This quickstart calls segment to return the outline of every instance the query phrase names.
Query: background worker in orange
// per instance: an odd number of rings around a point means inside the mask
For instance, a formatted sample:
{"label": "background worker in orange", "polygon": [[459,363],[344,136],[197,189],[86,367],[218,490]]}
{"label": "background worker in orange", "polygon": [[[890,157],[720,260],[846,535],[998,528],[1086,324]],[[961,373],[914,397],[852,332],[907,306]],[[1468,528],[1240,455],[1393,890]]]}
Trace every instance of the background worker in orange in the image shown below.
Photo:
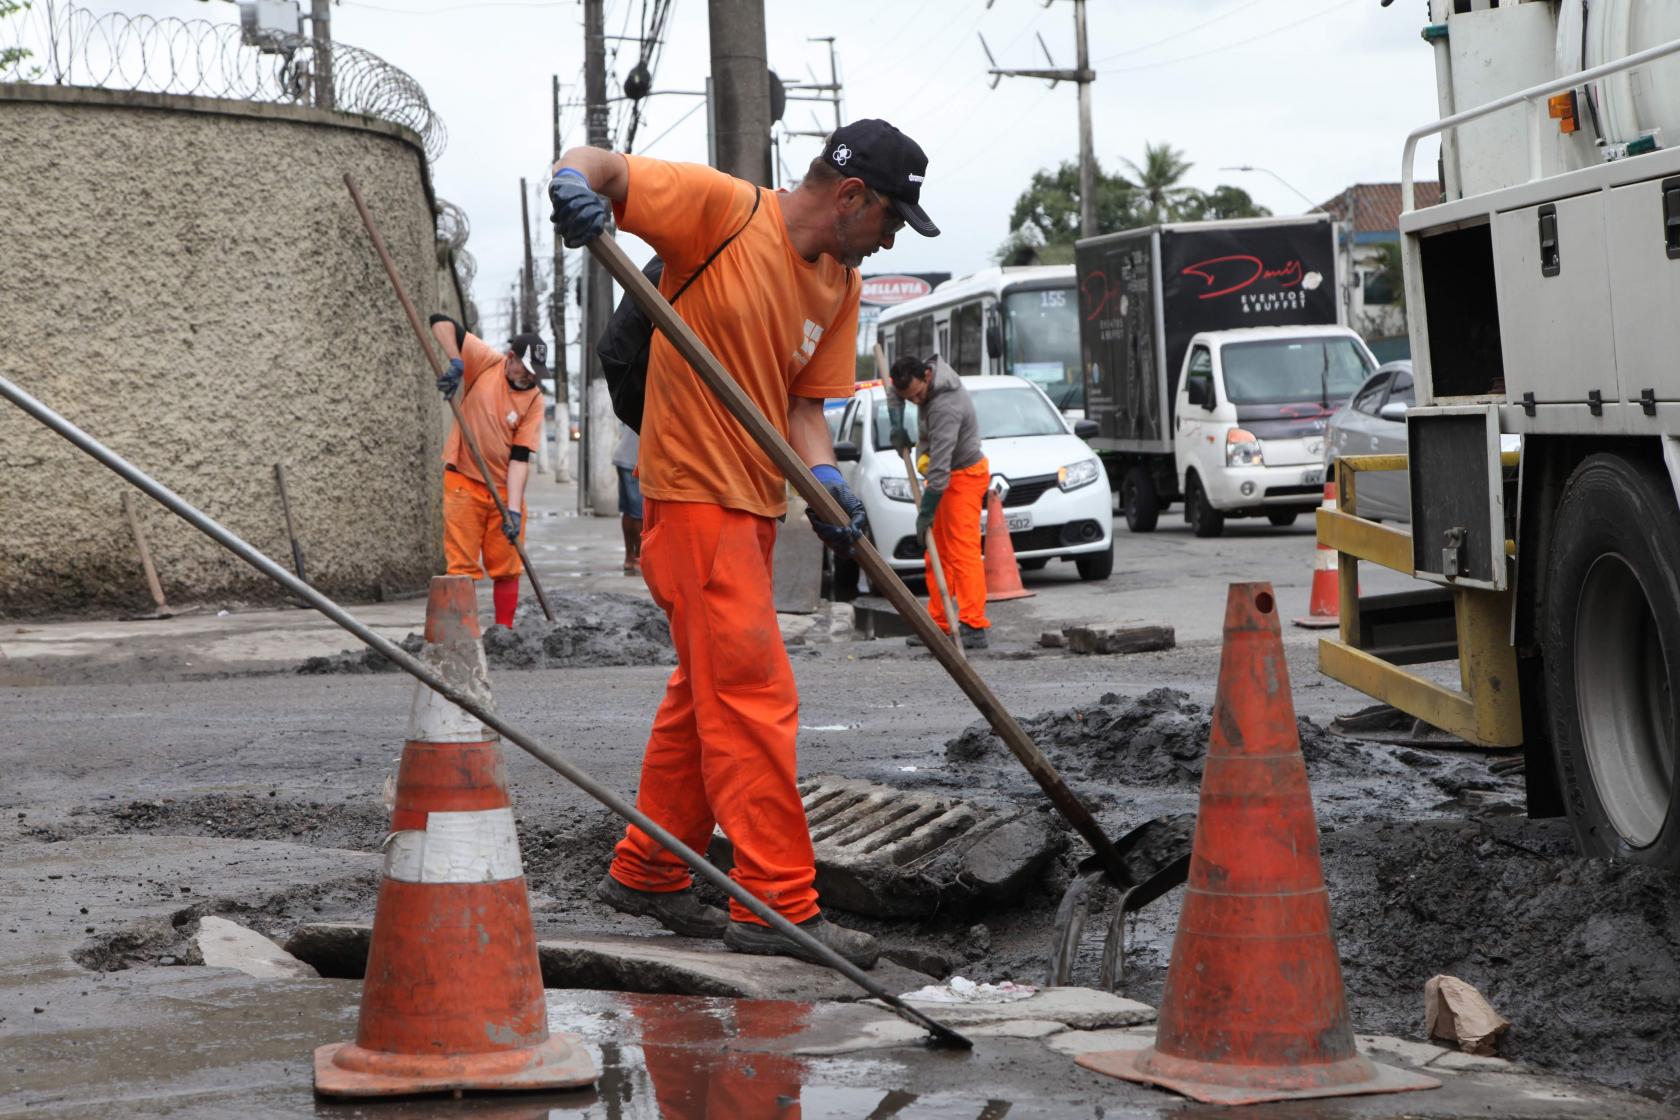
{"label": "background worker in orange", "polygon": [[544,403],[539,380],[547,374],[543,341],[535,334],[516,335],[505,352],[499,352],[446,315],[431,316],[431,329],[449,362],[449,369],[436,380],[439,390],[449,399],[464,385],[461,414],[475,438],[496,486],[509,511],[509,520],[504,523],[458,427],[452,427],[444,449],[444,542],[448,574],[492,579],[495,624],[511,627],[517,606],[522,565],[512,542],[524,540],[524,493],[531,459],[539,444]]}
{"label": "background worker in orange", "polygon": [[[872,937],[826,922],[818,907],[811,840],[796,781],[797,691],[774,612],[770,565],[778,518],[785,512],[785,482],[775,466],[657,331],[650,348],[638,471],[644,496],[643,575],[669,620],[678,659],[646,747],[637,806],[690,846],[703,851],[716,821],[735,845],[735,880],[813,936],[864,968],[873,966],[880,950]],[[846,551],[863,530],[862,505],[840,477],[823,413],[824,399],[852,395],[861,261],[892,242],[906,221],[927,237],[939,232],[917,203],[927,158],[915,143],[884,121],[861,120],[835,130],[796,190],[770,193],[712,169],[578,147],[566,152],[549,187],[556,229],[567,245],[580,246],[605,229],[607,196],[623,229],[647,239],[665,260],[661,289],[668,299],[726,239],[734,238],[689,287],[676,309],[853,519],[846,527],[812,522],[829,546]],[[736,952],[801,955],[805,952],[734,904],[728,916],[695,900],[687,866],[633,826],[620,844],[598,896],[621,911],[652,916],[688,936],[719,936]]]}
{"label": "background worker in orange", "polygon": [[[918,442],[926,458],[925,485],[917,519],[917,540],[926,548],[930,529],[959,615],[959,632],[964,648],[987,648],[989,622],[985,612],[986,590],[980,528],[990,477],[989,463],[983,455],[975,407],[959,375],[939,356],[926,360],[905,354],[892,363],[888,399],[892,445],[899,451],[912,446],[904,424],[904,401],[917,406]],[[930,578],[928,612],[943,631],[950,634],[950,621],[945,618],[944,605]]]}

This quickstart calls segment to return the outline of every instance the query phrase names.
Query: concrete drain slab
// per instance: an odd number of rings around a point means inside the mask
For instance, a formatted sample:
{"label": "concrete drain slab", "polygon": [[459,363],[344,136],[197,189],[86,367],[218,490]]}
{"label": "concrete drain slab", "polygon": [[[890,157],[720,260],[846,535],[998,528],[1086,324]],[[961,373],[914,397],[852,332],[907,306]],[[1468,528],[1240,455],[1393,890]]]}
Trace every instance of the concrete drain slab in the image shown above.
{"label": "concrete drain slab", "polygon": [[[976,898],[1007,904],[1019,896],[1065,844],[1063,835],[1043,813],[990,807],[955,797],[897,789],[870,781],[815,775],[799,783],[815,851],[818,891],[824,903],[847,911],[884,917],[924,917],[955,901]],[[721,831],[715,833],[709,854],[713,862],[725,867],[733,865],[733,848]]]}

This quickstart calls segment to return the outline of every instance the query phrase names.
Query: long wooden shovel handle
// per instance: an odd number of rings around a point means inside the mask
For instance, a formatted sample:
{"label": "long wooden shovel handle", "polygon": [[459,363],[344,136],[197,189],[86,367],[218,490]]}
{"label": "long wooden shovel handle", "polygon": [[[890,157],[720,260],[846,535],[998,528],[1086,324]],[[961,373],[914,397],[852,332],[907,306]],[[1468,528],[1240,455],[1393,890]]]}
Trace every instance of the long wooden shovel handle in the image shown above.
{"label": "long wooden shovel handle", "polygon": [[[420,346],[438,377],[443,374],[445,366],[434,348],[434,341],[423,325],[414,306],[403,287],[392,259],[352,176],[346,173],[344,181]],[[452,395],[448,400],[456,425],[473,458],[480,476],[496,505],[504,526],[512,526],[509,509],[493,483],[491,474],[475,437],[464,421],[459,405]],[[533,567],[516,534],[509,537],[547,620],[554,621],[554,615]]]}
{"label": "long wooden shovel handle", "polygon": [[[1039,785],[1065,819],[1086,840],[1116,882],[1129,882],[1120,854],[1055,768],[969,663],[962,658],[917,599],[866,537],[853,544],[853,553],[863,571],[901,615]],[[611,237],[603,234],[588,242],[588,250],[643,310],[810,506],[816,517],[832,525],[846,525],[850,519],[767,418]]]}

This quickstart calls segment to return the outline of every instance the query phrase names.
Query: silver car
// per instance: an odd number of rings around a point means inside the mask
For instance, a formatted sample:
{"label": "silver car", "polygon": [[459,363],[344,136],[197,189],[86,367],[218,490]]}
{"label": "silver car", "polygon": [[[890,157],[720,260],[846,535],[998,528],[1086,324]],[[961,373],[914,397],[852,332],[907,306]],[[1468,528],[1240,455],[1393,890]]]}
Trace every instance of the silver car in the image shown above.
{"label": "silver car", "polygon": [[[1395,361],[1380,366],[1346,402],[1334,412],[1327,424],[1325,445],[1326,465],[1332,465],[1339,456],[1407,454],[1406,410],[1416,402],[1411,361]],[[1401,471],[1361,472],[1357,489],[1356,511],[1361,517],[1384,521],[1409,522],[1409,492],[1407,472]]]}

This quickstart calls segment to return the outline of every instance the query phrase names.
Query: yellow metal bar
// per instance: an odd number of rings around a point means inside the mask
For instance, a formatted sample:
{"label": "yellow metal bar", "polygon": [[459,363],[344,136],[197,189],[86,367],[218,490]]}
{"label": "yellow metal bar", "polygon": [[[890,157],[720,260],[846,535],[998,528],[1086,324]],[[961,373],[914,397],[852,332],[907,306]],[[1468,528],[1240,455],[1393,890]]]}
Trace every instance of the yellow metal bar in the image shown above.
{"label": "yellow metal bar", "polygon": [[1320,508],[1317,512],[1317,529],[1318,541],[1328,547],[1360,559],[1380,564],[1409,576],[1414,574],[1410,533],[1366,520],[1352,514]]}
{"label": "yellow metal bar", "polygon": [[1408,466],[1408,456],[1404,454],[1389,454],[1387,455],[1364,455],[1340,457],[1337,462],[1351,473],[1370,471],[1385,471],[1406,470]]}
{"label": "yellow metal bar", "polygon": [[1472,704],[1479,741],[1513,745],[1522,743],[1522,728],[1515,652],[1510,642],[1512,593],[1473,588],[1454,588],[1454,596],[1462,691]]}
{"label": "yellow metal bar", "polygon": [[1490,747],[1509,747],[1521,744],[1520,726],[1514,736],[1490,731],[1478,714],[1477,705],[1470,698],[1427,680],[1335,639],[1322,638],[1319,647],[1319,669],[1326,675],[1477,746]]}

